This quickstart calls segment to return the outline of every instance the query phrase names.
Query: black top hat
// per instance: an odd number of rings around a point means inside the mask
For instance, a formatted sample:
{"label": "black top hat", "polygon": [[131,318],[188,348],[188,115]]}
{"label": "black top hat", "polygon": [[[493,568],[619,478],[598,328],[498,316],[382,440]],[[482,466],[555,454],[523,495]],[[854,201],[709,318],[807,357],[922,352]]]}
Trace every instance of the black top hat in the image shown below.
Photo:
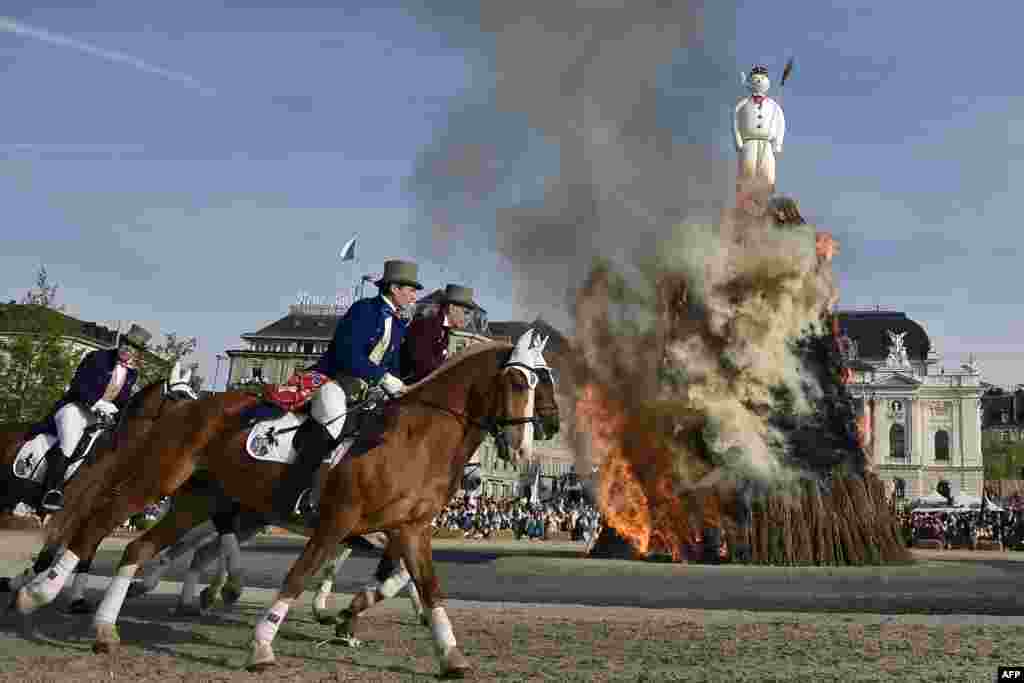
{"label": "black top hat", "polygon": [[144,350],[148,342],[152,336],[149,332],[137,324],[133,324],[128,332],[120,337],[119,344],[127,344],[140,350]]}
{"label": "black top hat", "polygon": [[769,74],[767,67],[763,65],[754,65],[751,69],[750,76],[757,75],[767,75]]}
{"label": "black top hat", "polygon": [[473,301],[473,289],[453,284],[447,284],[441,299],[441,304],[452,304],[475,310],[480,310],[479,306]]}
{"label": "black top hat", "polygon": [[418,265],[413,262],[398,260],[390,260],[385,262],[384,272],[381,278],[375,284],[379,287],[389,284],[395,284],[414,287],[417,290],[422,290],[423,286],[418,280]]}

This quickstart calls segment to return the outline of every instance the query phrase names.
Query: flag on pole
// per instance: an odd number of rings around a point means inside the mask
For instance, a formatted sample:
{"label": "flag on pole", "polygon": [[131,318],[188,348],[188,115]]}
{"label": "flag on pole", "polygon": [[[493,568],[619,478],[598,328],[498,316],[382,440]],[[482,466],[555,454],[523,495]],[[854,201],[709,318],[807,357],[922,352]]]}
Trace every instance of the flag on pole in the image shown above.
{"label": "flag on pole", "polygon": [[341,261],[349,261],[355,259],[355,245],[357,237],[353,237],[344,245],[340,253]]}

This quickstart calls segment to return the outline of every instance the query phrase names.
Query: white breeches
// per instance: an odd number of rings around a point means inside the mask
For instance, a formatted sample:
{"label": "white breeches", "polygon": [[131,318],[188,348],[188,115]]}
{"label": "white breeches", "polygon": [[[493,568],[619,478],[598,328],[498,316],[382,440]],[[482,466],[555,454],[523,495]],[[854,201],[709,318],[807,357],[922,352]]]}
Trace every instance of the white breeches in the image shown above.
{"label": "white breeches", "polygon": [[338,383],[331,381],[319,388],[311,399],[310,408],[310,413],[313,419],[324,425],[334,420],[327,428],[329,432],[335,439],[340,435],[346,419],[345,414],[347,407],[347,398],[345,392]]}
{"label": "white breeches", "polygon": [[747,140],[740,151],[739,160],[738,178],[759,178],[765,180],[774,188],[776,178],[775,157],[771,142],[767,140]]}
{"label": "white breeches", "polygon": [[84,432],[85,428],[96,421],[96,417],[89,411],[77,403],[69,403],[62,407],[55,415],[55,421],[57,429],[57,434],[61,449],[66,457],[71,457]]}

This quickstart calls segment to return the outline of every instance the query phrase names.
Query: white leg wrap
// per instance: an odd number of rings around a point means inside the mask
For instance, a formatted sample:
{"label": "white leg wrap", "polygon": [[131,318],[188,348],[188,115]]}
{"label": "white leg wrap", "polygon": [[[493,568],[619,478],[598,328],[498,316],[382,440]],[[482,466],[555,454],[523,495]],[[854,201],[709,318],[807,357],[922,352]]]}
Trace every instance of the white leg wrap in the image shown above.
{"label": "white leg wrap", "polygon": [[72,602],[84,598],[85,592],[88,586],[89,574],[80,572],[75,574],[75,575],[69,597]]}
{"label": "white leg wrap", "polygon": [[447,655],[457,644],[454,635],[451,624],[443,607],[436,607],[430,610],[430,623],[437,650],[443,656]]}
{"label": "white leg wrap", "polygon": [[423,611],[423,605],[417,588],[415,582],[409,581],[407,588],[407,592],[415,614],[418,616],[422,615]]}
{"label": "white leg wrap", "polygon": [[258,623],[255,629],[255,639],[258,641],[272,642],[276,634],[279,627],[284,620],[290,608],[291,600],[278,598],[272,606]]}
{"label": "white leg wrap", "polygon": [[180,603],[185,606],[193,605],[196,601],[199,576],[199,572],[190,569],[186,574],[180,599]]}
{"label": "white leg wrap", "polygon": [[115,624],[137,568],[136,564],[122,566],[112,580],[96,612],[94,619],[94,624]]}
{"label": "white leg wrap", "polygon": [[37,596],[46,598],[47,602],[52,601],[61,591],[70,575],[80,562],[80,558],[71,551],[65,550],[58,561],[48,570],[35,576],[26,586],[26,590]]}
{"label": "white leg wrap", "polygon": [[333,588],[333,580],[326,580],[322,581],[314,598],[314,605],[317,609],[322,611],[327,609],[327,600],[331,593]]}
{"label": "white leg wrap", "polygon": [[239,542],[237,536],[233,533],[229,534],[225,534],[221,536],[221,549],[225,562],[227,573],[233,576],[238,572],[241,566],[241,558]]}
{"label": "white leg wrap", "polygon": [[403,588],[409,583],[411,578],[409,572],[403,567],[387,578],[381,585],[379,589],[383,597],[387,599],[395,596]]}

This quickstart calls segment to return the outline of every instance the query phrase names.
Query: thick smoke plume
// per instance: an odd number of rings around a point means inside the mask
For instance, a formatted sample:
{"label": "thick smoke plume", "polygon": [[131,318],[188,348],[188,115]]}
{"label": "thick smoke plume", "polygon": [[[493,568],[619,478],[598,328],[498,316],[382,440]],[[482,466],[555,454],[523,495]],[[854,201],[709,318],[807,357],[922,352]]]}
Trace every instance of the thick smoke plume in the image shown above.
{"label": "thick smoke plume", "polygon": [[452,106],[445,127],[422,153],[410,186],[423,216],[419,247],[445,254],[454,250],[495,249],[507,260],[516,282],[516,298],[523,309],[557,324],[568,322],[575,291],[598,256],[625,263],[653,256],[659,242],[676,222],[690,215],[715,216],[731,194],[731,165],[713,150],[720,140],[731,140],[725,127],[736,91],[735,61],[722,46],[731,45],[735,11],[725,2],[706,12],[696,3],[646,0],[571,0],[564,2],[483,0],[477,19],[477,87]]}
{"label": "thick smoke plume", "polygon": [[644,551],[652,543],[678,549],[693,528],[715,523],[724,481],[759,480],[776,486],[837,463],[847,444],[816,444],[808,425],[821,404],[820,362],[813,362],[798,340],[821,329],[822,315],[836,300],[829,261],[809,226],[779,227],[775,221],[726,209],[734,198],[733,161],[718,151],[718,141],[732,139],[726,127],[736,95],[735,59],[721,47],[731,44],[735,10],[720,3],[707,12],[695,4],[649,0],[566,2],[481,2],[477,23],[481,70],[495,78],[453,106],[444,129],[422,154],[410,185],[424,218],[420,244],[442,253],[465,247],[497,249],[514,269],[521,307],[556,323],[573,320],[576,446],[580,473],[600,468],[596,484],[600,505],[612,524]]}

